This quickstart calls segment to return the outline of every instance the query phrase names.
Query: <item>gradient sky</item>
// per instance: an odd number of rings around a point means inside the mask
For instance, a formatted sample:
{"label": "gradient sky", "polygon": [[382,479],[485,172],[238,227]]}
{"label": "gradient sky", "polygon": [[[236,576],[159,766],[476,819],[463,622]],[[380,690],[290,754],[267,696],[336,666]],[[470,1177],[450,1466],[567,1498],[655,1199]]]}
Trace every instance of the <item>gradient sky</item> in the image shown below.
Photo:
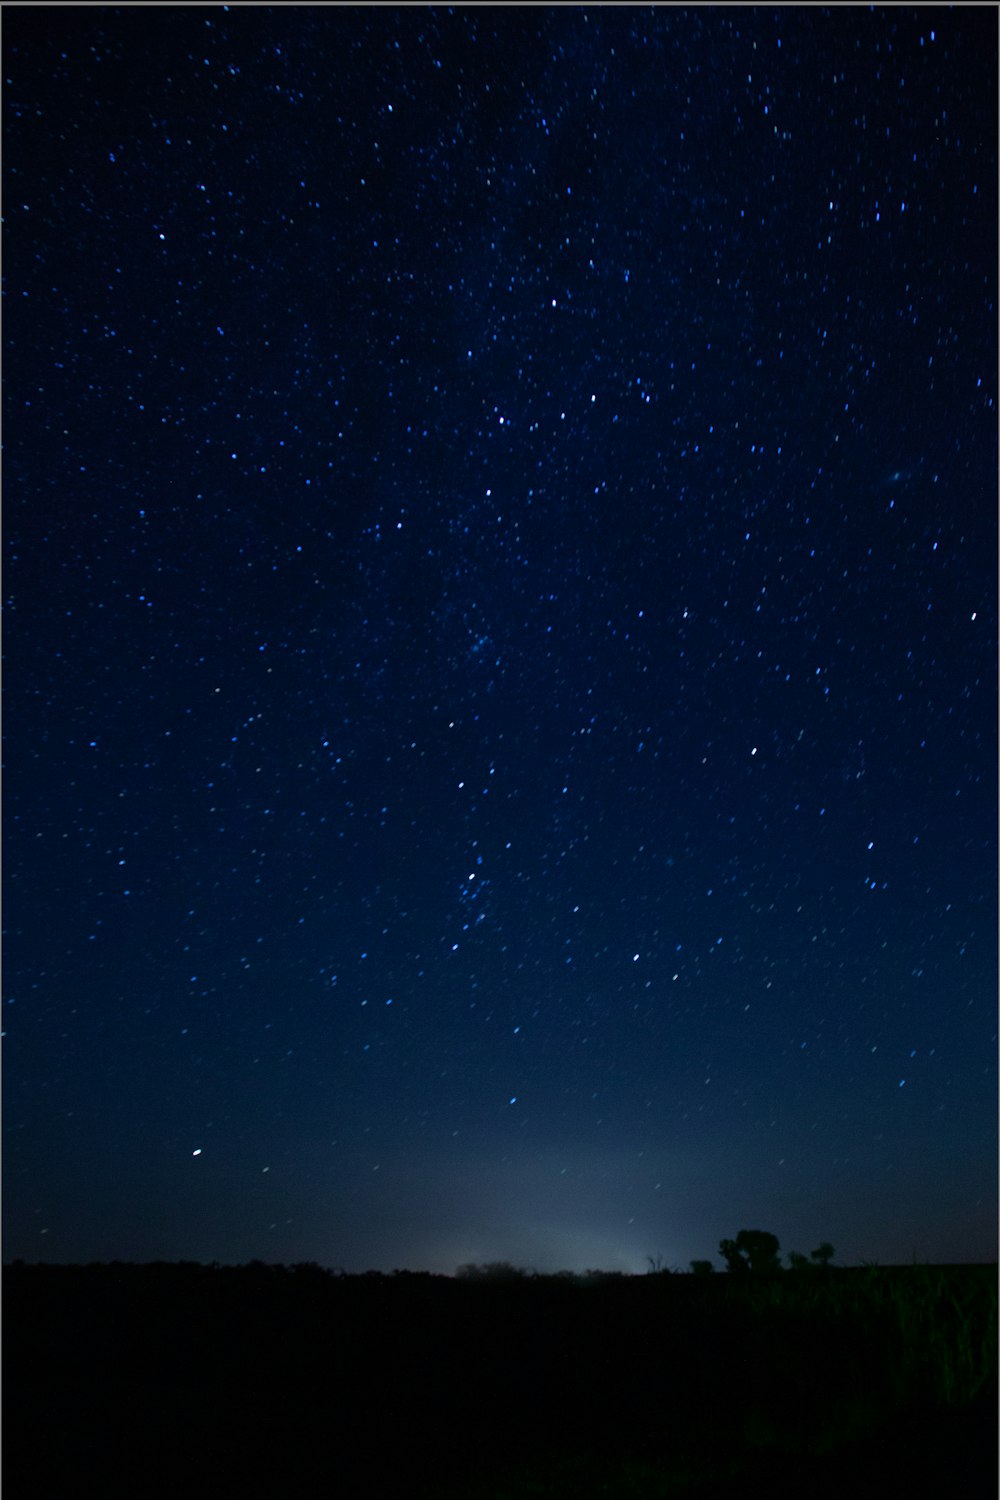
{"label": "gradient sky", "polygon": [[314,1260],[351,1271],[507,1259],[542,1270],[686,1265],[744,1226],[772,1230],[786,1252],[832,1241],[840,1263],[995,1259],[997,1065],[997,14],[993,8],[5,8],[5,1259]]}

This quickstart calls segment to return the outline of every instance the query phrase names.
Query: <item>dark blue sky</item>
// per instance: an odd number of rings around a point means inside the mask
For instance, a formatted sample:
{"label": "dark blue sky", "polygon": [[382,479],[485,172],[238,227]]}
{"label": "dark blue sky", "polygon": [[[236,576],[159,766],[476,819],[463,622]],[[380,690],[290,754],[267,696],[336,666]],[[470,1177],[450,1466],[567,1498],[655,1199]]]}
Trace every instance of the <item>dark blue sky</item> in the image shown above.
{"label": "dark blue sky", "polygon": [[990,9],[359,8],[5,8],[5,1258],[314,1260],[353,1271],[505,1259],[540,1268],[683,1266],[744,1226],[771,1229],[787,1251],[833,1241],[839,1261],[987,1260],[996,1256],[997,13]]}

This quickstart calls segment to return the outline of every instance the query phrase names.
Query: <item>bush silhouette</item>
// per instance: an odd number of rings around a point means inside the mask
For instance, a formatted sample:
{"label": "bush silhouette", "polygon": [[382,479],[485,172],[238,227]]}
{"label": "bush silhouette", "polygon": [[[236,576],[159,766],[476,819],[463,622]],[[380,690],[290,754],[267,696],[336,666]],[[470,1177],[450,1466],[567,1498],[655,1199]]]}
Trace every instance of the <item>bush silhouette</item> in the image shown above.
{"label": "bush silhouette", "polygon": [[714,1269],[712,1262],[709,1260],[694,1260],[690,1262],[692,1274],[701,1276],[713,1273]]}

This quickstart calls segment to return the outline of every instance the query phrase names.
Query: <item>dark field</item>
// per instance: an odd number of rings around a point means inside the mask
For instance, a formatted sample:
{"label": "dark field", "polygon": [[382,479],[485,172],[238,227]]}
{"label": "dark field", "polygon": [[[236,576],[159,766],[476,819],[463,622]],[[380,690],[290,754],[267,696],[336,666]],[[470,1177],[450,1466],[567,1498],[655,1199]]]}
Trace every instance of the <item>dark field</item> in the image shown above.
{"label": "dark field", "polygon": [[415,1274],[335,1276],[313,1267],[15,1266],[4,1269],[4,1471],[8,1500],[88,1494],[111,1497],[414,1496],[426,1500],[527,1500],[531,1497],[724,1497],[756,1492],[771,1497],[950,1496],[965,1500],[997,1495],[997,1271],[995,1266],[785,1271],[773,1277],[662,1275],[585,1280],[553,1277],[477,1282]]}

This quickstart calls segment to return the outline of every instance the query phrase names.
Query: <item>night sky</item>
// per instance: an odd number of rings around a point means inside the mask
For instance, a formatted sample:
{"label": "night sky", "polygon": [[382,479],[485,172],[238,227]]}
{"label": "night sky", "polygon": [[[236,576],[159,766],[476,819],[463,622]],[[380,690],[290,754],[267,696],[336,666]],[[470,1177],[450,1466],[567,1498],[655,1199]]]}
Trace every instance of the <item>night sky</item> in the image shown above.
{"label": "night sky", "polygon": [[177,8],[5,8],[5,1260],[309,1261],[359,1272],[506,1259],[536,1269],[684,1267],[745,1226],[775,1232],[785,1253],[832,1241],[838,1264],[996,1258],[997,984],[997,12],[993,9]]}

